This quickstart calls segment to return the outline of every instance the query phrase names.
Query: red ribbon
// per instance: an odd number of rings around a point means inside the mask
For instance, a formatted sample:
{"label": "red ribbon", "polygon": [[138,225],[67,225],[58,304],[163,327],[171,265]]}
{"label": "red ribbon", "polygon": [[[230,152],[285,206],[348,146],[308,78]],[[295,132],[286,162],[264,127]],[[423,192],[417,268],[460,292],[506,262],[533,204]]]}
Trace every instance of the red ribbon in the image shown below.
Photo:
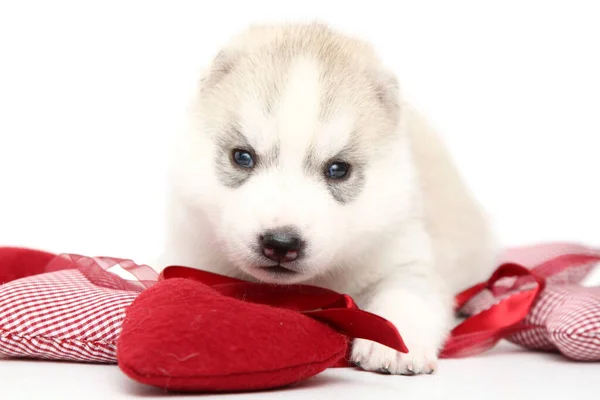
{"label": "red ribbon", "polygon": [[[600,261],[600,252],[567,244],[554,244],[543,248],[518,249],[522,252],[513,258],[526,262],[527,256],[538,260],[546,252],[555,252],[554,257],[528,268],[515,262],[507,262],[501,265],[487,281],[473,286],[456,295],[456,311],[460,310],[467,302],[485,290],[489,290],[496,295],[510,293],[506,297],[482,312],[469,317],[453,329],[440,354],[444,358],[471,356],[485,351],[495,346],[501,339],[518,332],[532,328],[522,323],[545,287],[547,280],[568,269]],[[285,285],[279,286],[248,282],[200,270],[171,265],[162,272],[161,279],[180,278],[194,279],[213,288],[224,295],[256,303],[293,310],[325,323],[351,338],[360,338],[374,341],[404,353],[409,351],[393,324],[383,318],[359,309],[350,297],[327,289],[304,285]],[[505,278],[515,278],[511,287],[496,287],[497,282]]]}
{"label": "red ribbon", "polygon": [[[455,297],[456,305],[456,310],[460,310],[468,301],[485,290],[490,290],[495,294],[505,293],[516,289],[522,288],[487,309],[468,318],[453,329],[439,357],[447,358],[471,356],[487,350],[494,346],[503,338],[525,330],[533,328],[522,323],[534,305],[537,299],[545,287],[548,279],[571,268],[588,265],[600,261],[600,252],[590,250],[586,252],[560,254],[530,269],[515,263],[505,263],[497,269],[488,281],[476,285],[463,291]],[[510,277],[516,278],[511,287],[499,289],[494,286],[499,280]],[[528,283],[536,283],[531,287],[522,289]]]}
{"label": "red ribbon", "polygon": [[178,266],[171,266],[164,269],[159,279],[187,278],[195,280],[211,287],[221,294],[241,300],[295,311],[326,324],[341,333],[351,338],[361,338],[377,342],[406,354],[408,350],[395,326],[384,318],[358,308],[352,298],[347,295],[340,294],[328,289],[306,285],[274,285],[248,282],[205,271]]}
{"label": "red ribbon", "polygon": [[484,351],[492,347],[501,339],[527,327],[520,326],[521,321],[526,317],[538,296],[545,286],[545,279],[526,268],[517,264],[504,264],[499,267],[488,281],[474,286],[456,295],[456,310],[460,309],[472,298],[487,289],[494,291],[494,285],[501,279],[509,277],[528,278],[537,284],[533,287],[513,294],[480,313],[468,318],[453,329],[440,355],[443,358],[467,356]]}

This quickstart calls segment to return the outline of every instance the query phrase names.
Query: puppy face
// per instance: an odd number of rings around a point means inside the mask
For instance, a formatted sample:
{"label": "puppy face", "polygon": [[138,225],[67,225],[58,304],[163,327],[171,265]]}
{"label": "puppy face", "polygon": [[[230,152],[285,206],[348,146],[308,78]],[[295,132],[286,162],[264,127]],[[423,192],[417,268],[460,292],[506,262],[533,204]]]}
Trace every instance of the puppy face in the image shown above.
{"label": "puppy face", "polygon": [[[194,127],[186,136],[179,163],[180,187],[189,203],[208,216],[216,239],[212,250],[222,253],[234,267],[259,280],[274,283],[296,283],[306,281],[345,266],[369,250],[376,251],[399,222],[408,202],[411,173],[409,154],[399,123],[399,112],[393,79],[361,58],[363,48],[350,46],[334,36],[304,32],[304,35],[283,34],[269,46],[225,51],[218,57],[205,79],[192,115]],[[312,46],[306,42],[306,37],[313,38]]]}

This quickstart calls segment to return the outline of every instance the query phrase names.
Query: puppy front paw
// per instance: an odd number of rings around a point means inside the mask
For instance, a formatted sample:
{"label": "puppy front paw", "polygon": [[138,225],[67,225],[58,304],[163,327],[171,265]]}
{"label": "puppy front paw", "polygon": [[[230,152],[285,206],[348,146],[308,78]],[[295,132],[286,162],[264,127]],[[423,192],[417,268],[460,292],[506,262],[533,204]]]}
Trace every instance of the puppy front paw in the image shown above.
{"label": "puppy front paw", "polygon": [[[391,285],[385,290],[376,291],[367,305],[367,310],[386,319],[396,326],[408,349],[408,353],[401,353],[386,346],[370,341],[362,339],[355,340],[351,354],[351,361],[366,370],[405,375],[430,374],[436,370],[438,365],[438,354],[446,338],[452,320],[452,301],[432,290],[419,292],[402,286],[401,282],[396,285]],[[415,286],[427,287],[426,283],[415,282]]]}
{"label": "puppy front paw", "polygon": [[437,349],[435,345],[422,343],[416,345],[413,340],[412,346],[409,346],[409,353],[402,353],[378,343],[362,339],[356,339],[352,347],[351,360],[357,366],[364,370],[396,375],[406,375],[429,374],[433,373],[437,368],[438,359],[437,354]]}

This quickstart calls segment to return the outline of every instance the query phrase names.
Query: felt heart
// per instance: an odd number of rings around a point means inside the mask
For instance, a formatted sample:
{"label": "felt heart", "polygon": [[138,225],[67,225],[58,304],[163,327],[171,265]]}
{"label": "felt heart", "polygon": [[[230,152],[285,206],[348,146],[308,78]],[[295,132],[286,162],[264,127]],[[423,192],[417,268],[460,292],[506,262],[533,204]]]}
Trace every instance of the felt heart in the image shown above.
{"label": "felt heart", "polygon": [[173,266],[164,270],[158,283],[140,294],[128,309],[117,347],[117,359],[123,372],[136,381],[165,389],[183,391],[244,391],[276,388],[307,379],[330,367],[349,366],[345,358],[351,337],[372,340],[404,353],[409,352],[394,325],[377,315],[359,309],[350,297],[324,288],[305,285],[291,285],[279,286],[248,282],[196,269]]}
{"label": "felt heart", "polygon": [[325,324],[293,310],[244,301],[224,295],[212,288],[192,279],[174,278],[162,281],[141,293],[128,309],[117,346],[117,360],[122,371],[131,378],[141,383],[177,391],[244,391],[281,387],[310,377],[336,364],[347,352],[348,338]]}

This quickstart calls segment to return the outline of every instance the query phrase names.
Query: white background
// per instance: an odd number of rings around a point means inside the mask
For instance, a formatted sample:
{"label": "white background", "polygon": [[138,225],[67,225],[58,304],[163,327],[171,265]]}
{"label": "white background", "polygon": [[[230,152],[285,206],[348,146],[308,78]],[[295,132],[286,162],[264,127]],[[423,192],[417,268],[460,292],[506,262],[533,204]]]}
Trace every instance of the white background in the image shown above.
{"label": "white background", "polygon": [[[318,18],[372,41],[390,66],[398,72],[405,93],[430,117],[445,137],[463,173],[496,222],[501,237],[507,245],[553,240],[570,240],[600,245],[600,22],[597,1],[362,1],[355,3],[327,1],[162,1],[164,2],[0,1],[0,245],[19,245],[64,252],[132,258],[140,262],[150,262],[160,252],[166,144],[180,125],[183,110],[196,85],[199,71],[229,36],[252,22],[286,19],[298,20]],[[480,390],[470,391],[470,379],[477,379],[487,398],[494,393],[505,398],[532,392],[544,397],[574,394],[597,378],[597,365],[573,365],[529,353],[524,361],[514,354],[488,360],[451,364],[430,381],[442,386],[414,383],[391,390],[391,380],[358,374],[372,395],[375,385],[388,394],[427,393],[443,398],[451,392],[482,397]],[[1,362],[4,393],[32,398],[35,387],[64,398],[69,392],[76,398],[93,394],[106,399],[121,389],[125,379],[112,368],[109,382],[103,368],[71,369],[67,366],[34,370],[33,363]],[[90,391],[91,382],[70,379],[84,372],[103,387]],[[20,379],[36,375],[36,385]],[[543,380],[551,380],[552,385],[534,386]],[[509,373],[520,364],[525,370]],[[72,383],[58,386],[61,378]],[[305,392],[315,399],[318,392]],[[462,380],[464,391],[455,385]]]}
{"label": "white background", "polygon": [[95,255],[109,255],[149,262],[160,252],[166,143],[181,122],[182,112],[196,84],[199,71],[229,36],[255,21],[320,19],[372,41],[388,64],[398,72],[406,95],[422,109],[440,130],[474,191],[496,221],[501,238],[509,245],[551,240],[573,240],[600,245],[600,117],[600,12],[595,1],[501,1],[495,2],[363,1],[352,4],[329,1],[219,1],[215,2],[151,1],[53,2],[3,1],[0,6],[0,243]]}

